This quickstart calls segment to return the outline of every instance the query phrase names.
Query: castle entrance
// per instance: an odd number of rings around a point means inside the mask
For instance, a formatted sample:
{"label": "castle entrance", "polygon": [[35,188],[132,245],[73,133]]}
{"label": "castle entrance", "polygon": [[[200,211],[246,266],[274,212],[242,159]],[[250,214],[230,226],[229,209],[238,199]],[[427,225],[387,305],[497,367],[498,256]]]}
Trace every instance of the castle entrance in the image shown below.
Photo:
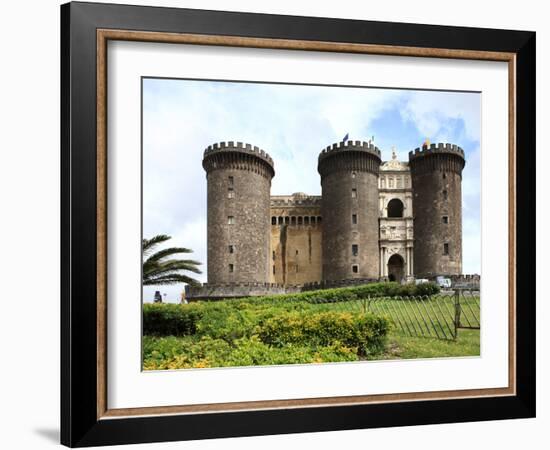
{"label": "castle entrance", "polygon": [[388,261],[388,280],[393,281],[401,282],[404,277],[404,261],[402,257],[398,254],[393,254]]}

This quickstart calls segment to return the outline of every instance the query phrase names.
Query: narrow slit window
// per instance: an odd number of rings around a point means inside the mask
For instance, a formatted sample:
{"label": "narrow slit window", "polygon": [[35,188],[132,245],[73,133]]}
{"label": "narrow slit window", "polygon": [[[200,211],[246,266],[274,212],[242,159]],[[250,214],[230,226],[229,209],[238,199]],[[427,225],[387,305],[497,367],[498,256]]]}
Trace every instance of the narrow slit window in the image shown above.
{"label": "narrow slit window", "polygon": [[235,252],[235,246],[233,245],[229,245],[228,248],[230,254],[236,253]]}
{"label": "narrow slit window", "polygon": [[234,216],[228,216],[228,222],[226,222],[230,225],[234,224],[235,223],[235,219]]}
{"label": "narrow slit window", "polygon": [[355,225],[357,224],[357,214],[352,214],[352,224]]}
{"label": "narrow slit window", "polygon": [[443,199],[446,200],[447,200],[448,196],[448,194],[447,190],[443,190]]}
{"label": "narrow slit window", "polygon": [[354,256],[358,256],[358,246],[357,244],[353,244],[352,247],[352,255]]}
{"label": "narrow slit window", "polygon": [[352,265],[352,272],[354,273],[358,273],[358,265]]}
{"label": "narrow slit window", "polygon": [[442,220],[443,224],[447,224],[449,223],[449,219],[448,216],[442,216]]}
{"label": "narrow slit window", "polygon": [[444,243],[443,248],[443,254],[445,255],[449,255],[449,243]]}
{"label": "narrow slit window", "polygon": [[233,264],[229,264],[229,272],[232,273],[234,272],[234,266]]}
{"label": "narrow slit window", "polygon": [[277,223],[277,219],[274,215],[271,219],[271,223],[272,225],[276,225]]}
{"label": "narrow slit window", "polygon": [[235,197],[234,189],[230,187],[229,189],[228,187],[228,193],[227,197],[231,199]]}
{"label": "narrow slit window", "polygon": [[234,178],[233,176],[229,176],[228,179],[228,183],[229,187],[233,187],[234,185]]}
{"label": "narrow slit window", "polygon": [[353,198],[357,198],[357,189],[353,188],[351,191],[351,197]]}

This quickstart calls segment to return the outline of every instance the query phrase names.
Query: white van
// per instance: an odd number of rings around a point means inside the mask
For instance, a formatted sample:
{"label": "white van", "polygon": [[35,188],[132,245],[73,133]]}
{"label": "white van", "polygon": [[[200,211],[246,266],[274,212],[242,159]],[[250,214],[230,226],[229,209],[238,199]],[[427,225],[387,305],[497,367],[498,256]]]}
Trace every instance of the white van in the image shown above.
{"label": "white van", "polygon": [[436,283],[443,289],[450,289],[452,285],[451,280],[452,279],[448,278],[442,276],[438,276],[437,278],[436,276]]}

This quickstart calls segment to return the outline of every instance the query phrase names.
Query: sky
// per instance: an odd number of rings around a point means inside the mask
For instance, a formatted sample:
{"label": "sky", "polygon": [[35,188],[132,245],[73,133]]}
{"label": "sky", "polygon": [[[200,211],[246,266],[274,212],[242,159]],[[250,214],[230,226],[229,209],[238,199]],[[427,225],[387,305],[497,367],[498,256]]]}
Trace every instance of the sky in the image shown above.
{"label": "sky", "polygon": [[[394,146],[399,160],[408,161],[408,152],[420,146],[428,138],[432,143],[447,142],[456,144],[464,149],[466,157],[462,188],[463,206],[463,273],[480,273],[480,93],[406,90],[374,88],[269,84],[263,83],[143,78],[143,237],[148,238],[158,234],[167,234],[173,238],[165,245],[192,248],[193,254],[187,256],[202,262],[202,274],[194,276],[201,282],[206,282],[206,179],[202,164],[203,151],[207,146],[217,142],[234,141],[249,143],[268,152],[274,160],[275,176],[272,181],[271,195],[281,195],[302,192],[312,195],[321,195],[320,177],[317,171],[317,156],[322,149],[341,140],[348,133],[350,140],[370,140],[374,135],[374,143],[382,152],[382,160],[389,160]],[[144,287],[144,301],[151,301],[155,290],[160,290],[167,301],[178,301],[183,285],[172,286]]]}

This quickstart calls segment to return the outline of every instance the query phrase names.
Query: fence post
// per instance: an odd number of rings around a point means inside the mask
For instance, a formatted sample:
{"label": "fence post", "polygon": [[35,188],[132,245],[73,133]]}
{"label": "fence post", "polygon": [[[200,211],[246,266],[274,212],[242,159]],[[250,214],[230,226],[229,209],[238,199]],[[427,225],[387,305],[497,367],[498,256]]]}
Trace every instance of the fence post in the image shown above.
{"label": "fence post", "polygon": [[459,289],[455,289],[454,294],[455,311],[454,324],[454,340],[456,340],[458,335],[458,330],[460,326],[460,316],[461,312],[460,301],[460,291]]}

